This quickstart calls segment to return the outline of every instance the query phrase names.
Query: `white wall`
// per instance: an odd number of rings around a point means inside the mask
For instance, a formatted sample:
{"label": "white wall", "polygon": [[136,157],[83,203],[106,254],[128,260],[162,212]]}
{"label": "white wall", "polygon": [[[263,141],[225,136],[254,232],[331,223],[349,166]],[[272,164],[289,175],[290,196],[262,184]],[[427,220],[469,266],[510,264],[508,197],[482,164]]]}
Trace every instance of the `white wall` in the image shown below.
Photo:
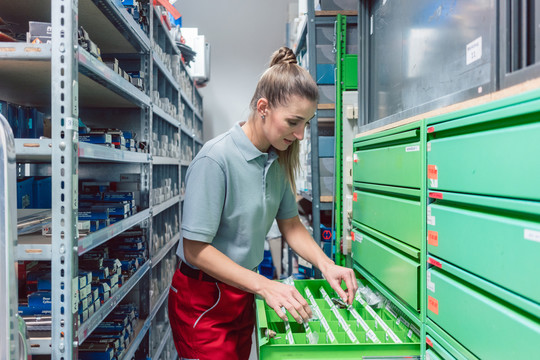
{"label": "white wall", "polygon": [[204,35],[211,48],[211,78],[206,87],[200,89],[204,105],[204,141],[208,140],[228,130],[238,121],[247,119],[249,112],[249,104],[258,79],[267,67],[272,52],[285,44],[286,34],[286,25],[290,0],[194,0],[190,1],[180,0],[174,4],[182,15],[182,26],[187,27],[199,27],[199,34]]}

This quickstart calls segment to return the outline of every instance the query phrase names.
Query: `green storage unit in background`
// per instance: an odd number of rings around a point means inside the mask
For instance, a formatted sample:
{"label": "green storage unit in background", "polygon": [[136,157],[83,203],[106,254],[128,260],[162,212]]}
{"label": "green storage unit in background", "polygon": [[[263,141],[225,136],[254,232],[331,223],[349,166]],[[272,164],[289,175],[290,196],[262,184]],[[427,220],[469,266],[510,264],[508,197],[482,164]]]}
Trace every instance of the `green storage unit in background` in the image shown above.
{"label": "green storage unit in background", "polygon": [[494,109],[458,118],[451,121],[437,122],[446,118],[436,118],[428,121],[428,144],[427,148],[428,184],[430,189],[435,190],[534,200],[540,200],[539,180],[540,176],[540,124],[540,99]]}
{"label": "green storage unit in background", "polygon": [[359,138],[355,143],[355,151],[353,157],[353,181],[358,182],[405,187],[420,188],[422,179],[421,174],[421,158],[420,129],[412,129],[389,135],[366,139]]}
{"label": "green storage unit in background", "polygon": [[[356,185],[353,195],[353,220],[366,225],[418,249],[421,249],[422,235],[422,224],[423,218],[419,190],[389,188],[380,186],[377,187],[364,185]],[[380,192],[372,191],[377,189],[401,191],[400,193]]]}
{"label": "green storage unit in background", "polygon": [[540,304],[540,283],[537,279],[540,275],[540,208],[540,202],[441,192],[442,199],[435,199],[428,207],[428,219],[427,223],[428,237],[428,252],[448,262]]}
{"label": "green storage unit in background", "polygon": [[[420,268],[419,259],[409,256],[389,245],[395,245],[395,240],[387,239],[386,242],[382,241],[375,236],[368,234],[368,229],[358,224],[354,227],[364,230],[354,230],[354,240],[352,244],[352,254],[353,260],[362,265],[368,272],[416,310],[419,310],[419,286]],[[414,253],[415,249],[410,248],[409,253]]]}
{"label": "green storage unit in background", "polygon": [[439,326],[480,359],[536,359],[539,355],[540,323],[538,319],[515,308],[510,304],[478,287],[472,285],[472,283],[482,283],[481,279],[476,280],[472,274],[468,275],[445,263],[441,263],[441,268],[433,267],[428,270],[428,318]]}

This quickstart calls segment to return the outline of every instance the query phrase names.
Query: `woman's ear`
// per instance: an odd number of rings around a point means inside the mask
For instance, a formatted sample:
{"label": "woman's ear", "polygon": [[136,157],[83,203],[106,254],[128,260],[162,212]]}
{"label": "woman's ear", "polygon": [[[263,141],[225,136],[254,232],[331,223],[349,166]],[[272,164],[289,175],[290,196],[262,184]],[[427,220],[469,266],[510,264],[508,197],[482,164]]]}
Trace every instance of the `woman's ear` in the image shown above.
{"label": "woman's ear", "polygon": [[265,98],[260,98],[257,102],[257,112],[262,119],[264,120],[265,116],[267,115],[268,109],[268,100]]}

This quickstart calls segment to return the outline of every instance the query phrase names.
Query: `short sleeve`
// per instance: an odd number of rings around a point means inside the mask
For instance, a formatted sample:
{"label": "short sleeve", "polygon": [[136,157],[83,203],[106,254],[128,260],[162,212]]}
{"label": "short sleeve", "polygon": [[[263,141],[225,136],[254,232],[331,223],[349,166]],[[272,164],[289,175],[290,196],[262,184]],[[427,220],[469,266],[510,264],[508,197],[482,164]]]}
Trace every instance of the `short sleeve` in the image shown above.
{"label": "short sleeve", "polygon": [[216,235],[220,222],[223,209],[226,189],[226,179],[224,171],[216,161],[208,157],[202,157],[193,161],[188,170],[186,176],[186,188],[184,200],[182,222],[182,229],[183,237],[192,240],[211,243]]}
{"label": "short sleeve", "polygon": [[287,181],[286,186],[276,217],[279,220],[284,219],[288,219],[294,217],[298,215],[298,206],[296,202],[296,199],[288,182]]}

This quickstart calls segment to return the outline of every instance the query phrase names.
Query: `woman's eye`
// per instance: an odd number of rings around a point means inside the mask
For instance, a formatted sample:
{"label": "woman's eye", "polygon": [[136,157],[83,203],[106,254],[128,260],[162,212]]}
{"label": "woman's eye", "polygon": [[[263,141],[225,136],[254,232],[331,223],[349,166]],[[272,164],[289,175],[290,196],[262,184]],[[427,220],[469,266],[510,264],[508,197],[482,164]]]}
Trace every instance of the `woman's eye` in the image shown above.
{"label": "woman's eye", "polygon": [[289,125],[294,127],[295,126],[297,125],[297,122],[293,121],[288,121],[288,123]]}

